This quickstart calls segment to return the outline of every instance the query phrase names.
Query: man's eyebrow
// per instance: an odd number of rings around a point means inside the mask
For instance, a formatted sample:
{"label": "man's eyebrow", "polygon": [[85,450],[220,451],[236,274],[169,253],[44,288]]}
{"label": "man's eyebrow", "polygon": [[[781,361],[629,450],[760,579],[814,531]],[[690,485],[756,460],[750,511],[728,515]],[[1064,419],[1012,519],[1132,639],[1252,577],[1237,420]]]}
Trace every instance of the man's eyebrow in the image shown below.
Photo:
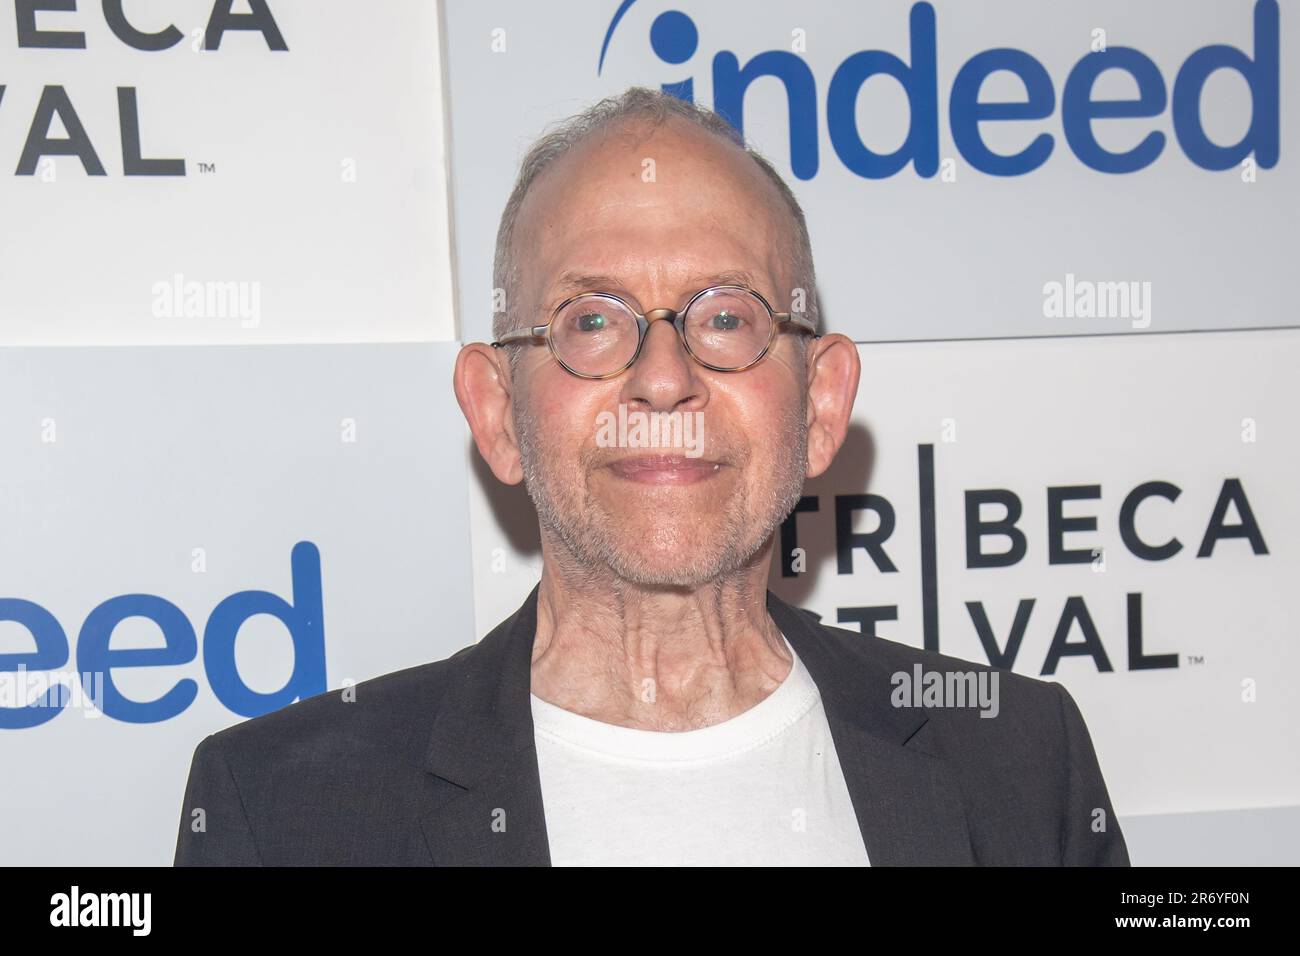
{"label": "man's eyebrow", "polygon": [[686,284],[694,291],[713,285],[740,285],[756,289],[757,281],[753,274],[745,270],[731,270],[714,273],[698,274],[691,277]]}
{"label": "man's eyebrow", "polygon": [[585,291],[603,291],[624,288],[623,283],[614,277],[600,274],[590,274],[570,270],[560,274],[550,287],[550,291],[555,294]]}

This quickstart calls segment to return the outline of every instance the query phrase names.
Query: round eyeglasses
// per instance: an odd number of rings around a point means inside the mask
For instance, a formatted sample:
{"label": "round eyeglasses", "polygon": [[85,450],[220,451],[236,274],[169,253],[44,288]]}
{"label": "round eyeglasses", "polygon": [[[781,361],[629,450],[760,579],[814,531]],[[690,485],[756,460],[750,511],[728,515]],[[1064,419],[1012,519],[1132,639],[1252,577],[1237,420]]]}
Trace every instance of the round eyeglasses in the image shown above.
{"label": "round eyeglasses", "polygon": [[570,373],[587,379],[608,379],[628,369],[640,353],[651,321],[672,321],[692,359],[714,371],[740,371],[753,366],[769,352],[780,326],[789,323],[816,336],[815,324],[806,317],[775,311],[760,293],[742,286],[719,285],[695,293],[682,310],[656,309],[640,314],[623,298],[611,293],[596,292],[576,295],[559,304],[546,324],[513,330],[490,344],[495,348],[530,339],[544,338],[556,360]]}

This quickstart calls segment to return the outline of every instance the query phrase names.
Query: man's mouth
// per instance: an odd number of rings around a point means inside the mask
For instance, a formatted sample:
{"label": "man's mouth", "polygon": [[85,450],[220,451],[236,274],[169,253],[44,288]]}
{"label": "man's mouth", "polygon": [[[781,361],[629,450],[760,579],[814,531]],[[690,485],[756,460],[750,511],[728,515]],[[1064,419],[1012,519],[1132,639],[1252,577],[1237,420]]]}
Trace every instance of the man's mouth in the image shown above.
{"label": "man's mouth", "polygon": [[615,476],[628,481],[646,484],[691,484],[709,479],[718,473],[722,466],[720,462],[677,455],[648,455],[627,457],[614,462],[608,466]]}

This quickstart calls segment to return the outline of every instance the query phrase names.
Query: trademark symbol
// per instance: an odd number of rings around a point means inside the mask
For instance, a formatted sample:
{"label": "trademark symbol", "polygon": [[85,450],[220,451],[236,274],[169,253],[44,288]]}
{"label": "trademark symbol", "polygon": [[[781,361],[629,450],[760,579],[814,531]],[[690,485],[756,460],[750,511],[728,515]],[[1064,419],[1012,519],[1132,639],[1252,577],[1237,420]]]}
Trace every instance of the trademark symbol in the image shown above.
{"label": "trademark symbol", "polygon": [[1187,655],[1187,661],[1189,665],[1203,665],[1205,661],[1203,655]]}
{"label": "trademark symbol", "polygon": [[210,174],[215,173],[216,169],[215,163],[205,162],[198,162],[197,167],[200,174]]}

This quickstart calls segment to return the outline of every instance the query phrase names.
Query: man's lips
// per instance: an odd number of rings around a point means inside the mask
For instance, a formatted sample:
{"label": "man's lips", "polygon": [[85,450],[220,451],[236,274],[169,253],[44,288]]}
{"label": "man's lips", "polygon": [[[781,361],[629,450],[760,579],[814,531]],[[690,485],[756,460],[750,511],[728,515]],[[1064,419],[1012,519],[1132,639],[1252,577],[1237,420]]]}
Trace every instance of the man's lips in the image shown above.
{"label": "man's lips", "polygon": [[651,484],[689,484],[705,480],[717,474],[722,467],[721,463],[703,458],[694,458],[678,455],[629,456],[611,463],[608,467],[615,476],[629,481]]}

